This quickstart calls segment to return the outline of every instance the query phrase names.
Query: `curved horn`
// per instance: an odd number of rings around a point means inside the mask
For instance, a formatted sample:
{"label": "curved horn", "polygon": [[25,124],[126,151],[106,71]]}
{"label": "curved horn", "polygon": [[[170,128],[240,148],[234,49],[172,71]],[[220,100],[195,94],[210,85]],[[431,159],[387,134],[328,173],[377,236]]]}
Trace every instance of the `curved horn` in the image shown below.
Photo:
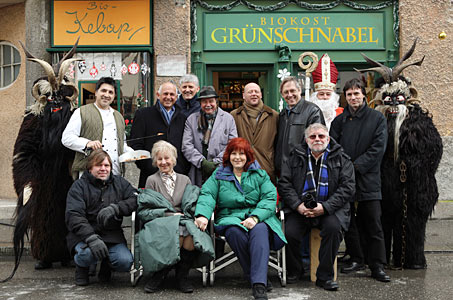
{"label": "curved horn", "polygon": [[59,72],[60,68],[61,68],[61,64],[66,60],[72,58],[76,51],[80,37],[81,36],[79,36],[76,41],[74,45],[70,51],[66,53],[63,57],[57,64],[54,68],[55,73]]}
{"label": "curved horn", "polygon": [[379,67],[374,67],[372,68],[362,69],[358,69],[354,68],[354,70],[360,73],[362,72],[369,71],[374,71],[380,74],[384,79],[386,83],[390,83],[391,81],[391,76],[389,70],[391,70],[390,68],[386,67],[387,68]]}
{"label": "curved horn", "polygon": [[394,67],[393,70],[392,76],[392,80],[395,81],[397,80],[400,73],[406,68],[413,65],[420,66],[422,63],[425,57],[424,55],[420,60],[415,62],[402,65]]}
{"label": "curved horn", "polygon": [[47,75],[49,83],[50,83],[53,90],[57,90],[57,84],[55,74],[53,69],[51,65],[45,61],[43,60],[38,59],[29,52],[25,47],[22,42],[19,41],[25,53],[28,60],[36,62],[40,64],[44,69]]}
{"label": "curved horn", "polygon": [[59,69],[58,75],[57,82],[60,83],[62,82],[63,78],[67,71],[69,67],[72,62],[77,61],[84,60],[80,58],[72,58],[70,59],[66,59],[66,60],[61,62],[61,65]]}
{"label": "curved horn", "polygon": [[413,53],[415,49],[418,38],[416,38],[413,43],[413,44],[407,53],[401,58],[400,59],[397,63],[394,68],[398,66],[404,61],[408,59]]}

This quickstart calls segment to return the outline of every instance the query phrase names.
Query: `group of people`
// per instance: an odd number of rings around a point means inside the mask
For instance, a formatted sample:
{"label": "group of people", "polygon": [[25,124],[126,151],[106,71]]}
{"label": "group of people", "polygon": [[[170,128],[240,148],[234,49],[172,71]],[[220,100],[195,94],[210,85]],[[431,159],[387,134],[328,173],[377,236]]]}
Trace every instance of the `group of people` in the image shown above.
{"label": "group of people", "polygon": [[[338,71],[326,53],[313,73],[315,92],[308,102],[302,98],[301,86],[295,77],[286,77],[281,81],[280,92],[287,106],[279,113],[264,104],[260,86],[252,82],[244,86],[243,105],[229,113],[219,108],[217,91],[211,86],[199,87],[198,77],[191,74],[181,77],[178,88],[173,82],[165,82],[158,88],[156,105],[137,110],[131,130],[130,141],[126,143],[124,121],[121,115],[109,106],[115,98],[115,81],[111,78],[101,78],[96,85],[95,102],[76,109],[62,135],[62,144],[76,152],[72,170],[75,181],[68,193],[66,206],[67,244],[76,265],[76,285],[89,285],[90,266],[100,262],[99,281],[109,281],[112,271],[128,271],[134,261],[121,229],[122,218],[137,210],[140,221],[138,237],[140,258],[149,279],[145,285],[145,292],[152,293],[160,289],[170,271],[174,268],[178,287],[183,293],[193,292],[193,287],[188,279],[190,268],[205,265],[216,256],[211,240],[206,232],[211,215],[215,212],[214,227],[216,233],[223,235],[237,256],[246,280],[250,282],[255,299],[267,299],[267,292],[270,288],[267,273],[270,250],[279,250],[287,243],[287,283],[294,283],[301,279],[304,272],[301,247],[305,236],[312,227],[320,228],[321,241],[316,285],[329,291],[338,289],[333,267],[343,235],[350,258],[340,271],[345,274],[369,267],[373,278],[383,283],[391,280],[383,268],[388,262],[381,219],[381,164],[387,145],[387,121],[384,114],[367,106],[365,83],[357,78],[345,82],[343,93],[348,105],[343,110],[339,105],[339,96],[335,92]],[[140,193],[121,177],[121,165],[118,158],[123,152],[146,149],[151,152],[151,159],[137,160],[136,164],[140,171],[139,188],[145,188]],[[285,233],[276,215],[277,192],[286,216]],[[40,268],[49,267],[49,262],[41,262]]]}

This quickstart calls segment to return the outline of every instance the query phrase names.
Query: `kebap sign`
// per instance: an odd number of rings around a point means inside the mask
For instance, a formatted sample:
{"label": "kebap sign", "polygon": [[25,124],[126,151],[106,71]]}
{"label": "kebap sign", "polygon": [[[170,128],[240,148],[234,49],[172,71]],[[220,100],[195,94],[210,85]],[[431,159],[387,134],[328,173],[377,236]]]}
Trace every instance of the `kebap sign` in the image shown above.
{"label": "kebap sign", "polygon": [[79,46],[149,46],[151,41],[150,32],[151,28],[150,9],[150,0],[110,1],[69,1],[53,0],[53,15],[52,13],[53,29],[53,46],[64,46],[73,45],[74,41],[80,36]]}
{"label": "kebap sign", "polygon": [[351,50],[380,50],[385,49],[384,35],[385,31],[385,17],[383,12],[363,12],[359,13],[347,12],[309,12],[305,13],[291,12],[285,13],[230,13],[226,14],[220,13],[204,13],[204,50],[274,50],[276,44],[285,43],[293,50],[330,49],[340,50],[344,49]]}

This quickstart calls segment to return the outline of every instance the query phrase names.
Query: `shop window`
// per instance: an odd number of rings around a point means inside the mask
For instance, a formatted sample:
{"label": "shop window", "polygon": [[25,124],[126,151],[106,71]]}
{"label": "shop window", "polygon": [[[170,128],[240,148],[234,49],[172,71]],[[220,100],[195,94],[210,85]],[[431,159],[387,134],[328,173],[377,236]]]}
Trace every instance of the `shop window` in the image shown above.
{"label": "shop window", "polygon": [[17,78],[19,74],[21,62],[20,52],[11,44],[6,42],[0,42],[0,89],[10,86]]}

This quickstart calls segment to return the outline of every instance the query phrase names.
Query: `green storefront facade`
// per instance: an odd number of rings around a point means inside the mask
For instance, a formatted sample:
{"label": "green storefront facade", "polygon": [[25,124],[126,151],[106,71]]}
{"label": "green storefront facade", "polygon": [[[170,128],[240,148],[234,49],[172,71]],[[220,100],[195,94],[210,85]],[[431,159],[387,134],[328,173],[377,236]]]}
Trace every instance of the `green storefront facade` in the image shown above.
{"label": "green storefront facade", "polygon": [[298,62],[300,55],[306,51],[314,52],[319,58],[327,52],[340,71],[340,76],[337,93],[346,79],[359,76],[352,69],[365,67],[366,63],[361,53],[386,65],[392,65],[398,60],[399,40],[398,1],[298,1],[294,0],[278,1],[208,1],[196,0],[191,2],[191,40],[192,72],[199,76],[201,85],[214,85],[220,94],[221,107],[229,111],[241,104],[241,89],[245,83],[252,81],[259,83],[262,88],[264,102],[275,109],[282,108],[278,89],[281,77],[290,74],[297,77],[303,82],[305,75]]}

